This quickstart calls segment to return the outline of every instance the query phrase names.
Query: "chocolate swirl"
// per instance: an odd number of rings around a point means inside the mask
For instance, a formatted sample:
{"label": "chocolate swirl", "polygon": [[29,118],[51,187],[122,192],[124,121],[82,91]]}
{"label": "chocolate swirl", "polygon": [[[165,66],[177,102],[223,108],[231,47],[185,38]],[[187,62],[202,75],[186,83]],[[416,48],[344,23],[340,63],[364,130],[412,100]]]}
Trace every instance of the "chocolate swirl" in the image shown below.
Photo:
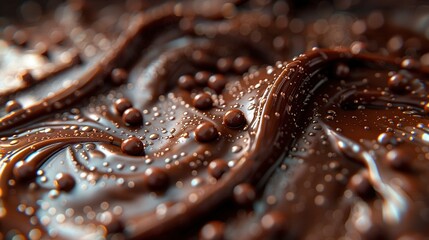
{"label": "chocolate swirl", "polygon": [[[416,31],[403,28],[395,21],[395,8],[384,14],[373,9],[356,11],[350,5],[348,12],[335,14],[327,21],[322,5],[316,21],[301,5],[287,2],[233,1],[138,2],[70,1],[58,6],[54,12],[39,16],[36,29],[29,24],[4,25],[1,39],[2,62],[12,59],[13,63],[1,66],[0,75],[5,86],[0,92],[1,107],[0,132],[0,236],[7,239],[17,237],[36,239],[157,239],[161,238],[206,239],[355,239],[425,237],[428,233],[427,146],[429,139],[426,77],[429,72],[426,62],[427,40]],[[409,14],[405,18],[413,23],[420,16]],[[345,7],[328,4],[327,9]],[[296,11],[293,16],[287,12],[292,8]]]}

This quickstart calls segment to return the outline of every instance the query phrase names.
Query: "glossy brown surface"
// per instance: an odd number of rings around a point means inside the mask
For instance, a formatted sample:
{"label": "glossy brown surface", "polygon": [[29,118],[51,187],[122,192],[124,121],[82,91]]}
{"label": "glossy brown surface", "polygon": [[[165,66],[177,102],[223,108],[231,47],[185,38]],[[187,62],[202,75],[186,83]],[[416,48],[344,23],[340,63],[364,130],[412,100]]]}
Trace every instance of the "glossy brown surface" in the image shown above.
{"label": "glossy brown surface", "polygon": [[51,5],[34,2],[21,4],[16,17],[1,18],[0,65],[0,239],[345,239],[426,239],[429,235],[429,129],[428,106],[429,42],[426,37],[428,5],[412,1],[406,5],[391,1],[290,1],[153,1],[73,1]]}

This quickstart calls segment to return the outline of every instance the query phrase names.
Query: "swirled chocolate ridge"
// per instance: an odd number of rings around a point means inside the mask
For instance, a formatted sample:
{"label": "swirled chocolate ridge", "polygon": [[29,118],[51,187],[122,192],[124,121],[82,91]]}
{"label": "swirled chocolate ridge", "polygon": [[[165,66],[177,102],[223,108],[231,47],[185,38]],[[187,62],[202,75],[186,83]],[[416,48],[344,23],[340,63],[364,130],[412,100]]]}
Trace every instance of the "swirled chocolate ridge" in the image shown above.
{"label": "swirled chocolate ridge", "polygon": [[1,44],[2,59],[14,61],[0,70],[5,88],[0,93],[2,103],[0,125],[0,236],[5,238],[56,239],[158,239],[162,238],[203,239],[373,239],[424,238],[428,235],[427,144],[429,140],[427,76],[429,70],[424,61],[427,41],[417,32],[398,27],[394,17],[376,11],[348,12],[326,20],[323,14],[316,21],[301,7],[295,17],[287,14],[294,5],[283,2],[238,1],[128,2],[71,1],[62,5],[49,17],[39,16],[37,27],[8,25],[3,28]]}

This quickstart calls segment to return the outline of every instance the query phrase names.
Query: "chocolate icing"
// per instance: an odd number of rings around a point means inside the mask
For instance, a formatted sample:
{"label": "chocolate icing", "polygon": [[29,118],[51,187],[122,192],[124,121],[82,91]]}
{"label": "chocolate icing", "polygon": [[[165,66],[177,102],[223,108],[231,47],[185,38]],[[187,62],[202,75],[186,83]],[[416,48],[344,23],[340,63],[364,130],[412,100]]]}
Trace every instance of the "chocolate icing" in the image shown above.
{"label": "chocolate icing", "polygon": [[358,1],[313,2],[257,1],[186,1],[177,3],[156,1],[82,1],[72,0],[54,7],[33,2],[33,8],[21,7],[21,16],[3,18],[0,45],[0,160],[0,239],[198,239],[424,239],[428,237],[429,209],[428,175],[429,135],[427,76],[429,72],[428,41],[425,36],[425,5],[415,3],[413,8],[381,1],[376,5]]}

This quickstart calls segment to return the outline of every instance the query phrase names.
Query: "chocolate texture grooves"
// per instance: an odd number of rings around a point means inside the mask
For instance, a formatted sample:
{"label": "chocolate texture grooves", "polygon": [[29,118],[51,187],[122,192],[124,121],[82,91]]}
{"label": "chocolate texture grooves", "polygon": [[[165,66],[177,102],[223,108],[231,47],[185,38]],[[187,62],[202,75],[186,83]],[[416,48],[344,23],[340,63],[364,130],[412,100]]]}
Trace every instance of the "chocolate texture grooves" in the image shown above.
{"label": "chocolate texture grooves", "polygon": [[23,3],[24,21],[2,18],[0,46],[0,103],[0,239],[424,239],[428,238],[429,209],[428,168],[429,150],[428,92],[429,54],[428,41],[420,30],[424,28],[424,4],[400,11],[400,4],[386,7],[383,0],[375,7],[368,6],[364,0],[345,4],[327,1],[319,4],[316,12],[300,2],[274,1],[74,1],[63,2],[48,11],[37,2]]}

